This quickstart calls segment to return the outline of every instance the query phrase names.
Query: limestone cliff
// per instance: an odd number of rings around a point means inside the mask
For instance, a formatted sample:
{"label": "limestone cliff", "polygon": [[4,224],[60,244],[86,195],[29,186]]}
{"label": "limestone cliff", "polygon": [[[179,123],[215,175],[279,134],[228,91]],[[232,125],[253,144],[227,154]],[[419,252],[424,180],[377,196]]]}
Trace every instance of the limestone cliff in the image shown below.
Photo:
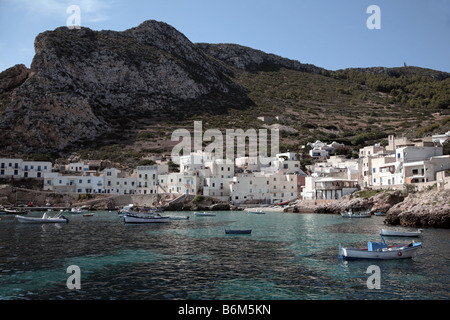
{"label": "limestone cliff", "polygon": [[220,114],[228,108],[243,108],[251,103],[244,88],[234,82],[230,77],[232,71],[215,59],[211,58],[174,28],[162,22],[146,21],[139,26],[122,32],[106,31],[95,31],[85,28],[71,30],[65,27],[39,34],[35,40],[35,55],[30,70],[22,66],[16,66],[0,74],[0,133],[2,137],[0,144],[1,151],[24,153],[32,152],[49,153],[62,151],[93,140],[105,134],[120,134],[127,127],[135,125],[134,119],[152,119],[157,121],[158,117],[182,117],[199,111]]}

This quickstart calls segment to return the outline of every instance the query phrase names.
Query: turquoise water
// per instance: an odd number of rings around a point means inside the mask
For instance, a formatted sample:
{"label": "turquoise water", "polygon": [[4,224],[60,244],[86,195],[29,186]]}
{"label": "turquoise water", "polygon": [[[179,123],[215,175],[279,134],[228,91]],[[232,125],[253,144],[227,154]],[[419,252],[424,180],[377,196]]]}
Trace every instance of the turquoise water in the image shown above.
{"label": "turquoise water", "polygon": [[[368,241],[380,241],[378,234],[383,225],[383,217],[373,217],[369,219],[344,219],[337,215],[295,214],[269,212],[264,215],[249,214],[243,211],[231,212],[219,212],[213,217],[198,217],[189,212],[168,212],[169,215],[191,215],[189,220],[173,221],[167,224],[125,225],[117,213],[97,211],[92,218],[69,214],[70,224],[36,225],[20,224],[11,216],[0,216],[0,299],[96,299],[171,300],[176,299],[239,300],[244,299],[269,300],[423,299],[434,300],[449,299],[450,230],[424,229],[423,246],[413,259],[393,261],[361,261],[343,262],[338,259],[338,244],[364,247]],[[378,265],[381,271],[381,289],[367,289],[367,268],[371,265]],[[68,290],[66,282],[70,274],[65,271],[72,265],[79,265],[81,289]],[[225,228],[252,229],[252,235],[225,235]],[[406,239],[388,238],[387,243],[405,243]],[[29,216],[40,216],[42,213],[33,213]]]}

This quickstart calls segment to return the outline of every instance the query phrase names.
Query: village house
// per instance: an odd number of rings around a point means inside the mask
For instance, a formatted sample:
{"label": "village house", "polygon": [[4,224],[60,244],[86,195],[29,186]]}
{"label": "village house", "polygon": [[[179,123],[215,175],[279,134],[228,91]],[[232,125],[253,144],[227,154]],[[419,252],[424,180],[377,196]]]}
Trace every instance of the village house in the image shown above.
{"label": "village house", "polygon": [[25,161],[21,159],[0,159],[0,178],[13,178],[17,179],[26,178],[43,178],[44,174],[52,171],[52,163],[44,161]]}

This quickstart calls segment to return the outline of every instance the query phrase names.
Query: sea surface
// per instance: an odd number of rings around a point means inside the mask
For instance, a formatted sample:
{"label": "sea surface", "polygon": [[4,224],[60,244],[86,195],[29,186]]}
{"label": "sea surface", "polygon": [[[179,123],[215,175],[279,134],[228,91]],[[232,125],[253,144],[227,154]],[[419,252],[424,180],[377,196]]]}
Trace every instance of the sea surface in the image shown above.
{"label": "sea surface", "polygon": [[[375,216],[367,219],[346,219],[338,215],[281,213],[251,214],[244,211],[217,212],[213,217],[194,216],[192,212],[164,212],[168,215],[189,215],[190,219],[161,224],[127,225],[116,212],[94,211],[92,218],[74,214],[66,214],[70,222],[66,224],[21,224],[11,215],[0,215],[0,300],[88,300],[174,300],[178,299],[201,300],[402,300],[448,300],[450,296],[450,230],[438,229],[424,229],[423,236],[415,240],[423,244],[414,258],[394,261],[342,261],[338,259],[339,246],[366,247],[368,241],[381,241],[379,234],[384,218]],[[367,272],[371,264],[380,267],[380,289],[368,289],[368,279],[373,274]],[[69,266],[78,266],[80,289],[70,289],[66,282],[73,274],[67,272]],[[251,235],[225,235],[225,228],[252,229]],[[406,243],[414,239],[386,238],[388,244]],[[402,227],[387,227],[398,230],[416,230]],[[42,216],[40,212],[31,212],[29,216]]]}

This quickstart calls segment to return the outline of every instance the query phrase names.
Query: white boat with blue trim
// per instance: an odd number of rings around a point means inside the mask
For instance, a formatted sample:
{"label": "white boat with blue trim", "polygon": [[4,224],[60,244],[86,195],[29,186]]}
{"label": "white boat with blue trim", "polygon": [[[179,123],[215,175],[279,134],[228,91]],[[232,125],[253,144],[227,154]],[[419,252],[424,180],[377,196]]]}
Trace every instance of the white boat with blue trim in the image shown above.
{"label": "white boat with blue trim", "polygon": [[368,242],[368,248],[352,248],[342,247],[339,244],[339,258],[347,260],[367,259],[382,260],[391,260],[411,258],[413,257],[417,250],[417,249],[421,247],[421,243],[412,242],[408,244],[388,246],[385,242],[382,236],[382,242]]}
{"label": "white boat with blue trim", "polygon": [[423,229],[418,229],[417,231],[413,231],[409,232],[392,230],[385,229],[381,229],[380,234],[383,236],[405,237],[418,237],[422,235]]}

